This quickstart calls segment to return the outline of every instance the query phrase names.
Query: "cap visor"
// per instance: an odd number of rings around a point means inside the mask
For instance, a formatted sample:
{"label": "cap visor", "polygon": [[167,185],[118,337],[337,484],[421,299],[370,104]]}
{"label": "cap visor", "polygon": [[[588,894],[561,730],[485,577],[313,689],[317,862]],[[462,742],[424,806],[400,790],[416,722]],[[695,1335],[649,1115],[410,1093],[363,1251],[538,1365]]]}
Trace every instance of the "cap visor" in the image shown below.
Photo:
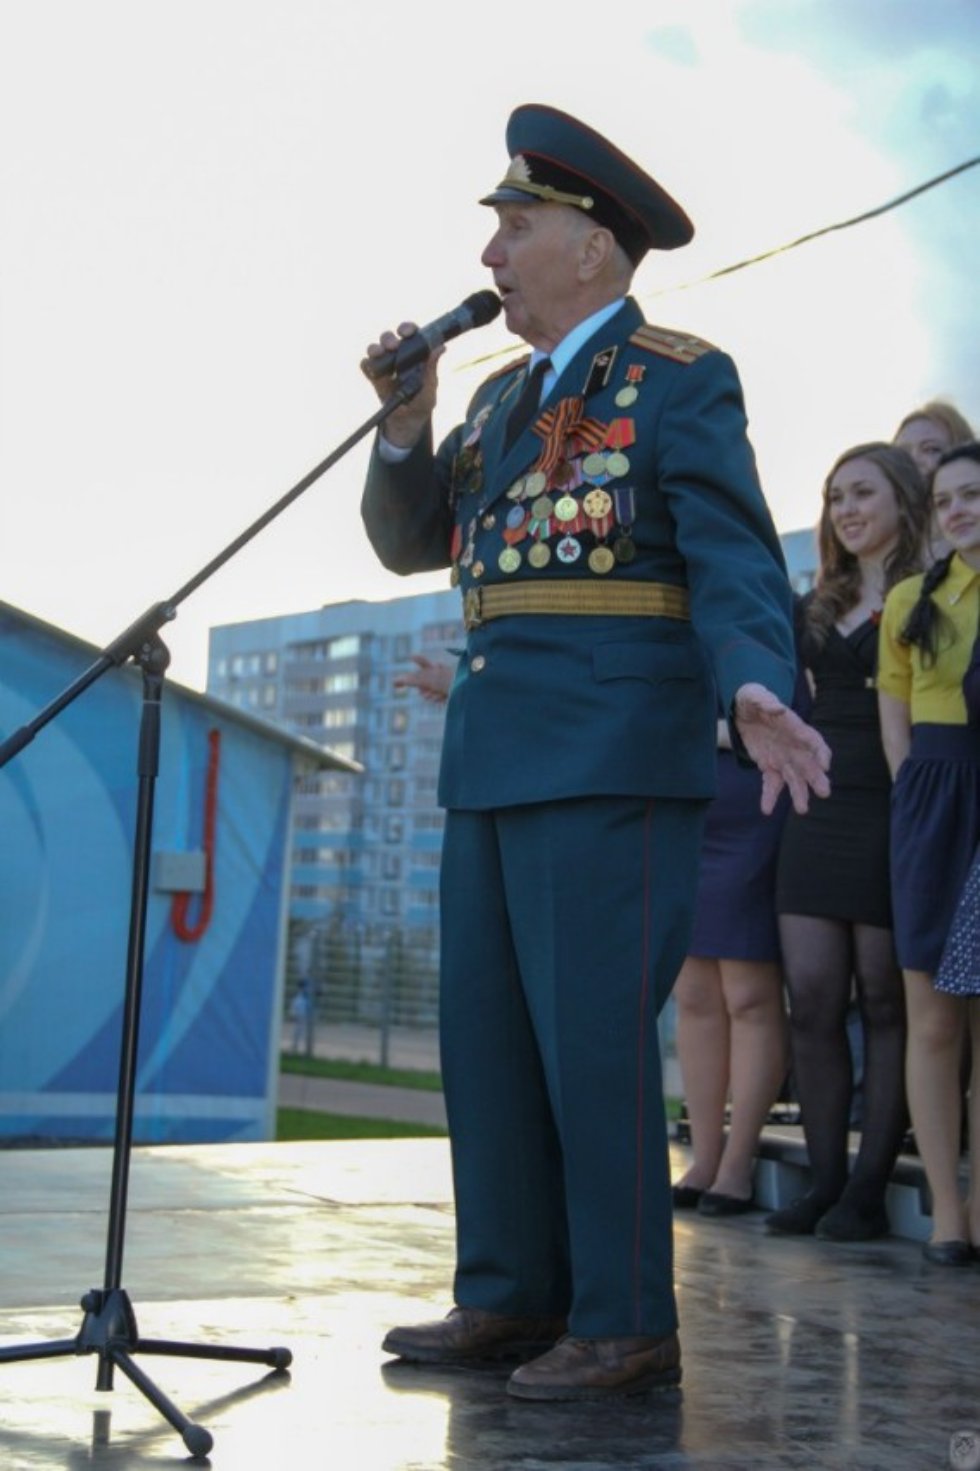
{"label": "cap visor", "polygon": [[521,190],[515,187],[509,186],[505,187],[500,186],[491,193],[478,200],[481,205],[494,205],[504,203],[518,203],[541,202],[533,192]]}

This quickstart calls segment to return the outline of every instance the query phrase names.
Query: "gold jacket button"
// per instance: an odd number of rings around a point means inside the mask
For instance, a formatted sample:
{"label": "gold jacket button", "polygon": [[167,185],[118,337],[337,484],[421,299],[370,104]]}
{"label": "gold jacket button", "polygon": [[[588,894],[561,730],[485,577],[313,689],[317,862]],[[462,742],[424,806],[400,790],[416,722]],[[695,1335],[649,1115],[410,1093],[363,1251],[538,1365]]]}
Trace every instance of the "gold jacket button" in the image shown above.
{"label": "gold jacket button", "polygon": [[485,668],[486,662],[485,656],[477,654],[470,662],[470,670],[474,673],[479,673]]}

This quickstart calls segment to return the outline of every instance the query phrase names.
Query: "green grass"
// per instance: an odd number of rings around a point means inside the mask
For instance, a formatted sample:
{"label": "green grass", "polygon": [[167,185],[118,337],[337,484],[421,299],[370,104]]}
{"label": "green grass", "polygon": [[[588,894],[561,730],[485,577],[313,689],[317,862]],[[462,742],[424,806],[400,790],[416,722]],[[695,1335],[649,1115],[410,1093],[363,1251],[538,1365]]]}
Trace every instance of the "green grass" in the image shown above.
{"label": "green grass", "polygon": [[[436,1072],[410,1069],[395,1069],[364,1061],[331,1060],[284,1052],[280,1059],[281,1072],[285,1073],[439,1092],[442,1088],[441,1075]],[[278,1138],[309,1138],[394,1137],[444,1133],[442,1129],[400,1122],[356,1119],[301,1110],[280,1110],[280,1122],[286,1113],[292,1117],[291,1132],[283,1134],[281,1121]],[[681,1100],[668,1097],[665,1101],[668,1122],[675,1122],[680,1116]],[[304,1120],[323,1121],[312,1124],[313,1132],[305,1132]],[[333,1132],[319,1132],[328,1126]]]}
{"label": "green grass", "polygon": [[441,1076],[437,1072],[408,1069],[395,1069],[364,1061],[331,1060],[284,1052],[280,1058],[280,1068],[283,1073],[343,1080],[438,1092],[442,1089]]}
{"label": "green grass", "polygon": [[277,1127],[276,1138],[280,1141],[423,1137],[444,1137],[446,1131],[438,1127],[412,1122],[338,1115],[301,1109],[283,1108],[277,1111]]}
{"label": "green grass", "polygon": [[[277,1111],[277,1141],[334,1140],[372,1138],[445,1137],[447,1131],[436,1126],[404,1121],[338,1115],[302,1109],[282,1108]],[[677,1111],[669,1108],[673,1100],[668,1100],[668,1118],[677,1118]]]}

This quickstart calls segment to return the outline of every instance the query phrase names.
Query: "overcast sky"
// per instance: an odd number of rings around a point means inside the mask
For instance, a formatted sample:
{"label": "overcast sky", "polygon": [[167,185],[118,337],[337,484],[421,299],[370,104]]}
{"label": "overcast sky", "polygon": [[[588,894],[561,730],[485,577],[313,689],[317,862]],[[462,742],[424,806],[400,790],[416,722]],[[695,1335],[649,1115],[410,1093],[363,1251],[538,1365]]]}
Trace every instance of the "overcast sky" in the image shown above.
{"label": "overcast sky", "polygon": [[[648,318],[722,344],[739,361],[764,485],[781,531],[813,523],[824,470],[843,447],[891,433],[906,410],[929,396],[949,396],[980,425],[980,308],[976,288],[980,167],[890,214],[717,282],[681,289],[714,270],[881,203],[980,152],[980,3],[968,0],[619,0],[615,6],[502,0],[481,10],[454,0],[374,0],[369,6],[310,0],[0,0],[0,598],[103,645],[149,604],[169,595],[373,411],[374,399],[356,364],[377,331],[408,316],[426,322],[489,282],[478,260],[493,218],[475,201],[503,176],[505,119],[515,104],[538,100],[578,114],[636,157],[681,200],[698,227],[687,250],[645,258],[634,287]],[[400,581],[377,566],[359,525],[358,503],[367,447],[360,447],[184,606],[167,636],[175,678],[203,687],[209,625],[446,585],[445,575]],[[438,427],[449,429],[485,369],[476,359],[509,346],[501,323],[455,342],[445,360]]]}

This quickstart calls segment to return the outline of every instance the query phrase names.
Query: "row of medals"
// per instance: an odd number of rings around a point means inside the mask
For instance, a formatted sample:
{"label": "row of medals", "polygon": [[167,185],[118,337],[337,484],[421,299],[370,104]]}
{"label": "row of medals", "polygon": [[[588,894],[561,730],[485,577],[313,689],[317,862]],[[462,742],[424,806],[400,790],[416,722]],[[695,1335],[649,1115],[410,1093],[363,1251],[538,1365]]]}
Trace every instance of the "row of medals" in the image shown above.
{"label": "row of medals", "polygon": [[[554,494],[549,493],[547,476],[541,471],[533,471],[519,478],[508,490],[507,497],[515,503],[506,516],[506,526],[513,533],[524,526],[553,520],[564,526],[571,526],[583,511],[590,521],[601,522],[610,515],[614,504],[613,497],[602,485],[629,472],[631,462],[622,451],[596,451],[584,457],[581,464],[582,479],[593,487],[583,495],[581,502],[568,490],[560,491],[560,486],[573,478],[575,473],[571,463],[565,462],[553,474]],[[630,534],[631,524],[620,523],[611,545],[603,540],[590,550],[586,562],[595,575],[606,575],[618,564],[629,564],[636,556],[636,546]],[[562,535],[556,546],[557,558],[568,566],[578,560],[582,551],[581,541],[569,531]],[[529,565],[537,569],[545,567],[551,559],[552,551],[546,540],[536,538],[526,554]],[[517,546],[510,544],[499,554],[497,565],[506,575],[518,571],[524,558]],[[471,574],[477,579],[486,570],[480,561],[472,561]],[[483,529],[492,529],[497,520],[492,511],[483,517]],[[453,568],[453,582],[459,581],[458,568]],[[632,491],[624,491],[632,503]],[[468,565],[465,552],[461,564]]]}

